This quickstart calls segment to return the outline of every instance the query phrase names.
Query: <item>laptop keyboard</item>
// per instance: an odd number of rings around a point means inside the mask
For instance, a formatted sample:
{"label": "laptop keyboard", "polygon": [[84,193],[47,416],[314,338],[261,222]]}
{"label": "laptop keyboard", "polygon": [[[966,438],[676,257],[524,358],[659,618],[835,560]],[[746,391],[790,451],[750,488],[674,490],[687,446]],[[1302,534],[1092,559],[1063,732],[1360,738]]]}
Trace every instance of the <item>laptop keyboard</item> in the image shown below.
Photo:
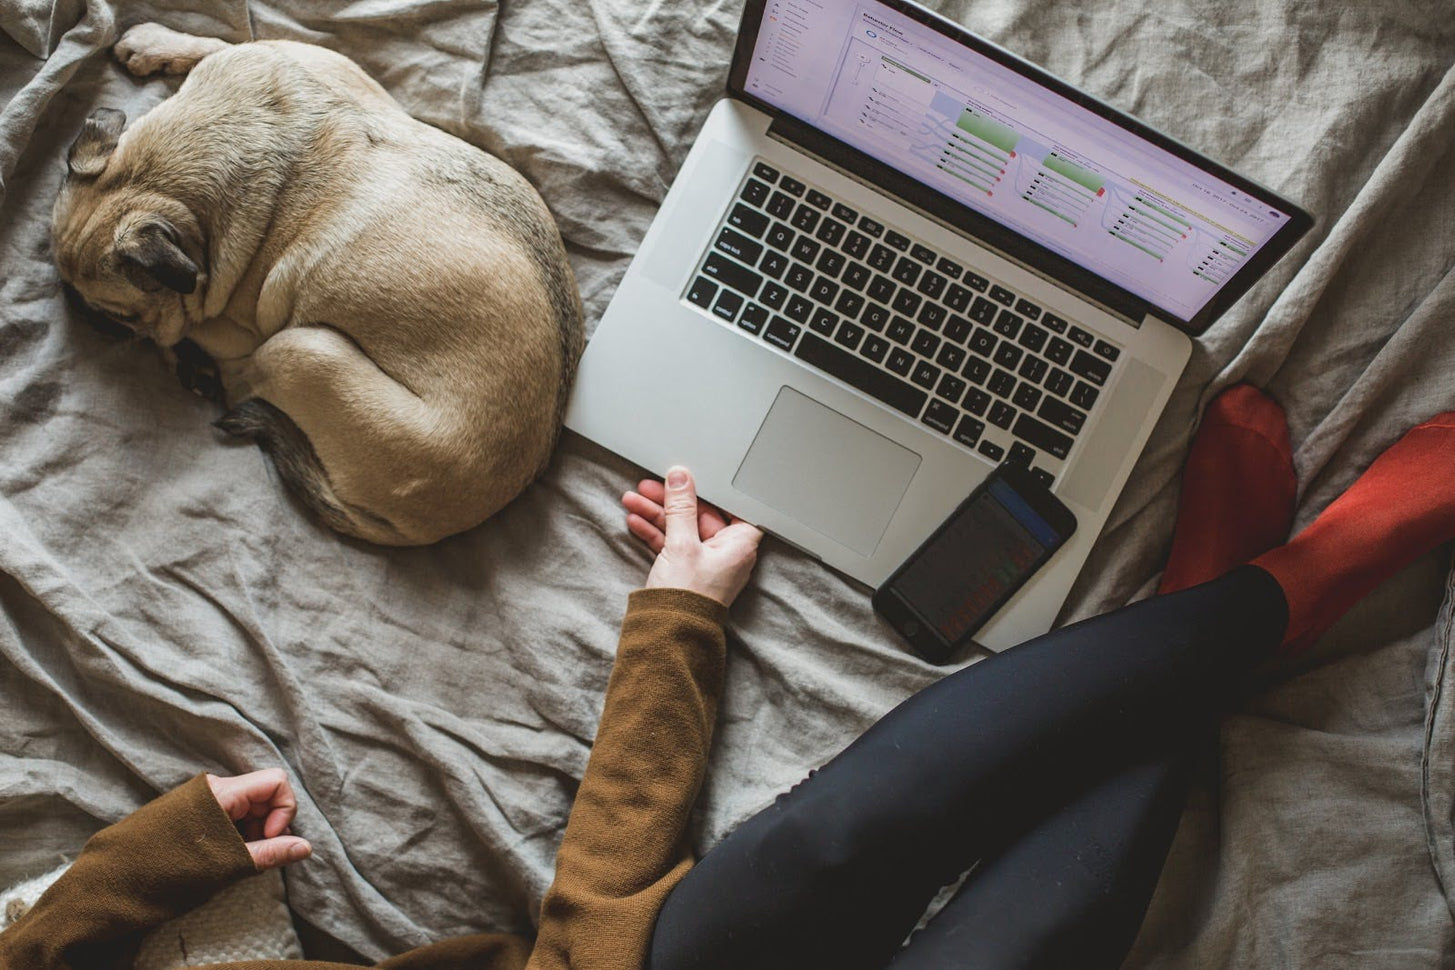
{"label": "laptop keyboard", "polygon": [[755,163],[693,277],[684,298],[718,318],[836,378],[994,462],[1008,459],[1025,463],[1046,486],[1053,485],[1115,367],[1121,348],[1070,321],[1046,311],[1025,297],[760,160]]}

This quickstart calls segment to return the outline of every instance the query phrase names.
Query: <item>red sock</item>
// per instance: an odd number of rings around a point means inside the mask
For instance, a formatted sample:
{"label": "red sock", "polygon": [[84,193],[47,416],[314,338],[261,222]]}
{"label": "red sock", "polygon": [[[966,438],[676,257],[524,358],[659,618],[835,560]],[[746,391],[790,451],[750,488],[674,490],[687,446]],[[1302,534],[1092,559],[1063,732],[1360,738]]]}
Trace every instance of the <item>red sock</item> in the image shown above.
{"label": "red sock", "polygon": [[1455,537],[1455,412],[1446,412],[1413,429],[1382,454],[1351,486],[1290,542],[1252,561],[1274,576],[1282,588],[1289,606],[1289,620],[1283,643],[1294,652],[1302,650],[1379,583],[1435,547]]}
{"label": "red sock", "polygon": [[1251,385],[1239,384],[1224,390],[1209,405],[1194,439],[1184,471],[1178,514],[1170,556],[1157,592],[1173,592],[1209,581],[1286,541],[1292,524],[1296,485],[1285,415],[1277,403]]}

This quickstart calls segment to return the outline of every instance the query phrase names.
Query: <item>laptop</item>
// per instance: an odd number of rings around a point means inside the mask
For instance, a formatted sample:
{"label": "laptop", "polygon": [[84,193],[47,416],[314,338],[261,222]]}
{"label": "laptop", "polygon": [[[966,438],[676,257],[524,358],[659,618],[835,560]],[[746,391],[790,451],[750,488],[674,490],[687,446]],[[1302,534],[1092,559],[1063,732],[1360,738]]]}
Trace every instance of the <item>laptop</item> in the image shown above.
{"label": "laptop", "polygon": [[925,9],[902,0],[747,0],[728,81],[585,351],[566,414],[567,427],[660,475],[675,462],[693,469],[701,495],[869,587],[878,586],[1000,461],[1021,461],[1075,513],[1079,527],[1071,541],[980,630],[978,642],[1001,650],[1049,630],[1190,355],[1191,342],[1280,258],[1313,223],[1297,206]]}

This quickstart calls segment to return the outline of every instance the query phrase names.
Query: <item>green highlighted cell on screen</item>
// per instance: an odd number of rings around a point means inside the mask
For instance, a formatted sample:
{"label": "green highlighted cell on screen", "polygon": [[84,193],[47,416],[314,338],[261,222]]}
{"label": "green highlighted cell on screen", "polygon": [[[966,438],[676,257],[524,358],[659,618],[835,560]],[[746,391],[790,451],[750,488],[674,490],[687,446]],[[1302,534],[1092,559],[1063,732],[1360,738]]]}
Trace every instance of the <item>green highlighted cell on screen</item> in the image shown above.
{"label": "green highlighted cell on screen", "polygon": [[932,83],[932,79],[921,73],[910,68],[906,65],[890,58],[886,56],[880,56],[883,62],[925,83]]}
{"label": "green highlighted cell on screen", "polygon": [[1086,188],[1094,194],[1099,192],[1105,184],[1105,179],[1096,173],[1076,164],[1069,162],[1052,152],[1043,161],[1044,167]]}
{"label": "green highlighted cell on screen", "polygon": [[1011,153],[1021,137],[1014,130],[1007,126],[978,114],[966,108],[962,112],[956,124],[958,128],[1007,153]]}

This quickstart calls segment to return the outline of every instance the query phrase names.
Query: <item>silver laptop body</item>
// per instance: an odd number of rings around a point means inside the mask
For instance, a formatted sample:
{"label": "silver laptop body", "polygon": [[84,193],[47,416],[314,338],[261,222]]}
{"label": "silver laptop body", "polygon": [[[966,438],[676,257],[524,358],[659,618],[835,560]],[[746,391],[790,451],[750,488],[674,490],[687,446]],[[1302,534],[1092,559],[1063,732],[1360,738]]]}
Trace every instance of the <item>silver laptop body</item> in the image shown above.
{"label": "silver laptop body", "polygon": [[1001,460],[1028,463],[1077,516],[1076,535],[975,637],[988,648],[1002,650],[1049,629],[1190,356],[1189,333],[1200,332],[1305,232],[1311,220],[1297,208],[926,11],[898,0],[749,0],[726,98],[716,104],[584,353],[566,418],[566,426],[658,474],[677,462],[693,468],[701,495],[861,582],[876,587]]}

